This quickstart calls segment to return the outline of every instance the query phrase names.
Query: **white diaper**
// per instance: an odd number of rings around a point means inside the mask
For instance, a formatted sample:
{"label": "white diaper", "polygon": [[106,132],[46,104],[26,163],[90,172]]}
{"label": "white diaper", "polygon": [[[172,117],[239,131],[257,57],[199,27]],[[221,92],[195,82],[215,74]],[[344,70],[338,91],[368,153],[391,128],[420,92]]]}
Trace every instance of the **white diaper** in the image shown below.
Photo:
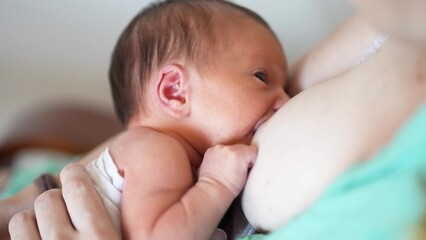
{"label": "white diaper", "polygon": [[117,231],[117,232],[121,234],[120,211],[122,193],[123,181],[123,177],[119,173],[117,168],[107,148],[100,156],[99,158],[93,161],[88,165],[87,164],[86,169],[89,173],[104,204],[108,214]]}

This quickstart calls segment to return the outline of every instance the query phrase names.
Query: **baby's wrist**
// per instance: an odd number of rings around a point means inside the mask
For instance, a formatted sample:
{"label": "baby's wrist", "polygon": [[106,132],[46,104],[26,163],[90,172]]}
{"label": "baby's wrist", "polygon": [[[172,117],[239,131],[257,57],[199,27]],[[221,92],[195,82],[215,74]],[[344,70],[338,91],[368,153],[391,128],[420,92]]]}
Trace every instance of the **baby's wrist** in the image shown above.
{"label": "baby's wrist", "polygon": [[207,190],[212,192],[216,192],[221,198],[226,197],[230,199],[230,201],[232,201],[238,196],[242,189],[237,188],[236,186],[232,186],[232,184],[227,184],[215,178],[211,177],[200,177],[198,180],[197,185],[199,185],[203,188]]}

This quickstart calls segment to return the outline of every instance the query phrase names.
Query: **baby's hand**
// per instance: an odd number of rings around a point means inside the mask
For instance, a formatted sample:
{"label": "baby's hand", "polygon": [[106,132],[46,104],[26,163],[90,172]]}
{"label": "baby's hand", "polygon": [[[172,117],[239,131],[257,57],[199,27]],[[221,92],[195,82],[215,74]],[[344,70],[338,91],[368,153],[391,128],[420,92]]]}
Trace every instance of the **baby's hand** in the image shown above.
{"label": "baby's hand", "polygon": [[236,197],[240,193],[244,186],[247,178],[248,171],[253,165],[257,156],[257,149],[255,146],[251,146],[240,144],[227,146],[221,145],[215,146],[207,150],[204,156],[204,158],[199,170],[199,176],[198,181],[208,181],[213,183],[222,185]]}

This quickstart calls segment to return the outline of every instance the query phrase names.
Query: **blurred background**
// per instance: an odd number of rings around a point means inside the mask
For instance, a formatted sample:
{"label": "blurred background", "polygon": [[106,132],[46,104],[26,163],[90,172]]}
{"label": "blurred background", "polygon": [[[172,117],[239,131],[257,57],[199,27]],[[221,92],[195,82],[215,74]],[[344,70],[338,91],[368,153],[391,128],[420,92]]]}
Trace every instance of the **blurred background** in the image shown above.
{"label": "blurred background", "polygon": [[[21,114],[44,105],[71,102],[85,106],[90,106],[106,112],[113,112],[107,76],[110,57],[115,42],[124,27],[137,12],[152,1],[80,0],[67,1],[47,0],[30,1],[0,0],[0,141]],[[256,11],[268,21],[277,34],[285,49],[290,62],[301,56],[355,11],[349,0],[235,0],[235,2]]]}

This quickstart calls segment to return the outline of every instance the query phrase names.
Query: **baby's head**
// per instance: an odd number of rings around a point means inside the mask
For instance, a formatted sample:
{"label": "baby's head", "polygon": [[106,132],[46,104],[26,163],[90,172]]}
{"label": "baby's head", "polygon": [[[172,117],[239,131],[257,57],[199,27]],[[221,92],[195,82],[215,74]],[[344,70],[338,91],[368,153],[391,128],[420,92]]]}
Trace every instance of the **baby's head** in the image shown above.
{"label": "baby's head", "polygon": [[[219,1],[198,1],[164,1],[155,3],[141,11],[129,24],[123,32],[116,45],[112,58],[110,69],[110,80],[116,111],[122,123],[127,124],[133,115],[137,114],[144,100],[143,96],[147,82],[151,79],[154,72],[166,64],[173,62],[184,62],[196,68],[202,68],[209,65],[212,58],[220,48],[222,37],[218,33],[221,28],[215,18],[215,9],[211,4],[219,4],[223,7],[240,9],[231,3]],[[247,13],[266,27],[269,27],[261,18],[247,11]],[[242,7],[240,11],[246,11]]]}
{"label": "baby's head", "polygon": [[[155,112],[159,109],[174,118],[190,115],[191,128],[205,131],[199,135],[216,135],[222,132],[231,136],[246,134],[255,128],[288,98],[283,91],[286,69],[284,53],[277,39],[268,25],[259,15],[247,9],[226,1],[218,0],[175,0],[155,3],[138,14],[130,23],[120,37],[113,54],[110,71],[110,78],[116,111],[123,124],[127,125],[137,116],[150,110]],[[245,129],[237,129],[231,133],[225,129],[238,122]]]}

